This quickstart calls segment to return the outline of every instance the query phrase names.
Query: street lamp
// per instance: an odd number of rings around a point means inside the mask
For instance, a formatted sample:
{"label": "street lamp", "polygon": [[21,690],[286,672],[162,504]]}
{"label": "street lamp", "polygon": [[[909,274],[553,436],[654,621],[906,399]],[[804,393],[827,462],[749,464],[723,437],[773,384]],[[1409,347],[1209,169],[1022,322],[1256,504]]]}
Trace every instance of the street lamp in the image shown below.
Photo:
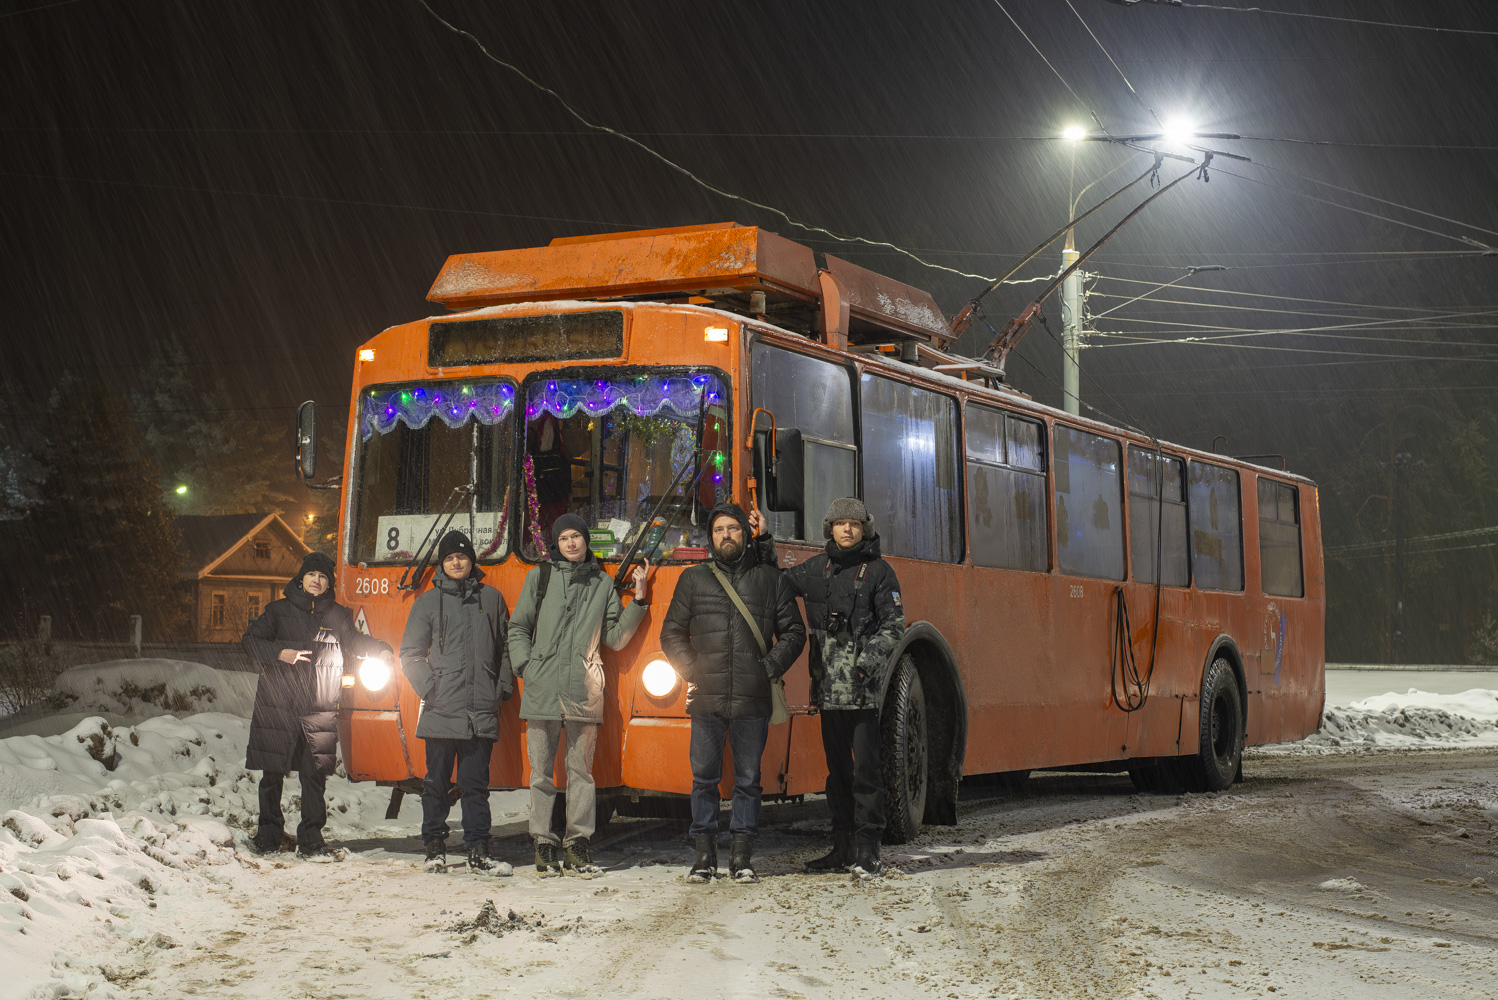
{"label": "street lamp", "polygon": [[184,484],[180,484],[175,489],[175,493],[178,495],[185,495],[188,491],[188,487]]}
{"label": "street lamp", "polygon": [[1086,131],[1081,126],[1071,125],[1063,129],[1062,137],[1067,140],[1073,142],[1079,141],[1086,137]]}

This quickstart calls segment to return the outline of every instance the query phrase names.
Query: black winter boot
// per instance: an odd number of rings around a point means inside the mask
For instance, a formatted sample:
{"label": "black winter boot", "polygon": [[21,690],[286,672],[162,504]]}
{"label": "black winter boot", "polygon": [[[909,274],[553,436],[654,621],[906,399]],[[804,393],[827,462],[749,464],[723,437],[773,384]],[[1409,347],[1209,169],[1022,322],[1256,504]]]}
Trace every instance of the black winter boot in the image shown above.
{"label": "black winter boot", "polygon": [[470,873],[494,876],[510,876],[513,871],[512,866],[506,862],[497,861],[489,857],[489,841],[482,841],[469,846],[467,854],[467,865]]}
{"label": "black winter boot", "polygon": [[688,882],[697,884],[711,882],[717,875],[717,851],[716,836],[709,834],[699,834],[694,839],[696,858],[687,877]]}
{"label": "black winter boot", "polygon": [[846,871],[852,858],[852,835],[850,830],[834,829],[832,833],[833,848],[825,855],[807,862],[804,867],[808,873],[820,874]]}
{"label": "black winter boot", "polygon": [[740,883],[756,883],[758,878],[752,867],[752,857],[753,839],[749,834],[737,833],[732,835],[729,872],[732,879]]}
{"label": "black winter boot", "polygon": [[432,839],[424,842],[425,853],[424,870],[433,873],[442,873],[446,871],[445,840]]}
{"label": "black winter boot", "polygon": [[850,869],[853,874],[862,879],[872,879],[882,876],[882,863],[880,857],[880,848],[877,841],[869,842],[860,841],[854,846],[852,863]]}

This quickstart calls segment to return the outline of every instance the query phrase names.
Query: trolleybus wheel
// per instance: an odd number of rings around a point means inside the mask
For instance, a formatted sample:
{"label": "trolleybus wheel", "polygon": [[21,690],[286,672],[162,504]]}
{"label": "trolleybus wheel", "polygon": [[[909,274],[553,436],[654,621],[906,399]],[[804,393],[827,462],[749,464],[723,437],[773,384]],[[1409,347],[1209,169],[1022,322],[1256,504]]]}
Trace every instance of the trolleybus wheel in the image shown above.
{"label": "trolleybus wheel", "polygon": [[1200,707],[1199,753],[1187,759],[1189,769],[1197,787],[1202,790],[1220,791],[1230,787],[1240,768],[1245,736],[1241,696],[1231,664],[1225,657],[1217,657],[1211,664],[1204,679]]}
{"label": "trolleybus wheel", "polygon": [[898,660],[888,690],[880,721],[881,767],[885,789],[886,823],[884,838],[885,843],[906,843],[919,833],[925,811],[928,785],[928,759],[926,705],[922,684],[913,659],[906,654]]}

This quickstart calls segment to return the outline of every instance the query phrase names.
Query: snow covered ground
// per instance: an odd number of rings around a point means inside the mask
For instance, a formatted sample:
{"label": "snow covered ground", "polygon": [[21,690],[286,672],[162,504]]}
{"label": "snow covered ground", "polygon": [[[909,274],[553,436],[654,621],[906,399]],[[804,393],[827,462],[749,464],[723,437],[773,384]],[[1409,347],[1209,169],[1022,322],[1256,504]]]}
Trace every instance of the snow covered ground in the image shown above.
{"label": "snow covered ground", "polygon": [[[518,874],[509,880],[449,875],[439,891],[415,862],[420,809],[409,801],[397,821],[384,820],[388,790],[335,777],[328,782],[329,840],[354,848],[346,862],[322,864],[250,855],[258,775],[242,768],[254,676],[165,661],[122,661],[71,670],[58,686],[77,700],[48,726],[35,718],[0,742],[0,937],[7,959],[0,997],[545,995],[804,996],[1240,996],[1298,984],[1300,995],[1481,996],[1498,986],[1492,931],[1462,924],[1461,908],[1434,909],[1420,931],[1369,932],[1395,892],[1365,868],[1331,863],[1328,846],[1304,872],[1304,902],[1232,888],[1237,906],[1209,885],[1213,847],[1195,876],[1192,855],[1161,855],[1160,830],[1214,828],[1261,824],[1282,809],[1290,829],[1259,829],[1248,841],[1287,837],[1300,849],[1355,794],[1339,784],[1305,815],[1274,786],[1182,799],[1133,795],[1124,778],[1037,778],[1023,806],[967,806],[959,828],[932,828],[914,845],[888,853],[902,871],[874,887],[795,874],[820,845],[826,810],[819,804],[768,810],[761,852],[769,878],[759,887],[680,885],[681,833],[639,820],[599,840],[597,854],[613,868],[598,884],[539,879],[524,870],[523,792],[493,795],[496,836],[508,839]],[[1300,744],[1254,750],[1249,765],[1301,775],[1368,752],[1498,746],[1498,690],[1477,688],[1445,693],[1353,691],[1361,696],[1328,708],[1324,729]],[[1460,821],[1438,844],[1487,853],[1489,860],[1432,876],[1489,907],[1493,848],[1498,794],[1486,757],[1474,757],[1478,777],[1454,781],[1445,770],[1357,794],[1413,831]],[[1179,919],[1221,909],[1253,915],[1230,934],[1236,959],[1181,930]],[[1244,885],[1272,882],[1292,851],[1280,848]],[[1360,992],[1338,978],[1350,972],[1392,988]],[[288,827],[300,808],[295,780],[287,782]],[[1015,951],[1024,941],[1040,942],[1052,957]]]}

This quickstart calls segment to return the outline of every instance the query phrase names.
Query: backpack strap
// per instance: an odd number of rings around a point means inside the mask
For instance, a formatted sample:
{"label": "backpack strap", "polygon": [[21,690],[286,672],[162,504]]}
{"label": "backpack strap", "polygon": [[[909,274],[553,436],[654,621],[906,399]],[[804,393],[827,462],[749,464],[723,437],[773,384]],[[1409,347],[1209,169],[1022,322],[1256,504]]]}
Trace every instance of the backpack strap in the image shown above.
{"label": "backpack strap", "polygon": [[552,564],[548,561],[541,564],[536,594],[537,615],[539,620],[540,609],[546,595],[553,569]]}
{"label": "backpack strap", "polygon": [[722,570],[714,563],[709,563],[710,569],[751,630],[762,657],[768,654],[768,647],[758,625]]}

